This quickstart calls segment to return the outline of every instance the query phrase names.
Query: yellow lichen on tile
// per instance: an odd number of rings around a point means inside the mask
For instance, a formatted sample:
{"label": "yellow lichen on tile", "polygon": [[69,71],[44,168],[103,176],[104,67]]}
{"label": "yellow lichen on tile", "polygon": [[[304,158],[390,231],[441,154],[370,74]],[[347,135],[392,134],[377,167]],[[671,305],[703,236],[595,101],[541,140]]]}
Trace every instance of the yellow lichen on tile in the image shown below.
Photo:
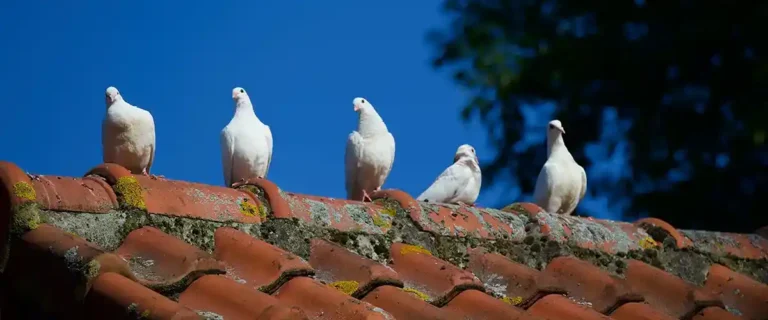
{"label": "yellow lichen on tile", "polygon": [[126,176],[118,179],[113,188],[116,193],[120,196],[124,205],[135,208],[146,210],[146,206],[142,194],[142,188],[137,179],[133,176]]}
{"label": "yellow lichen on tile", "polygon": [[28,202],[23,204],[19,205],[14,208],[14,212],[11,217],[11,232],[14,234],[22,234],[28,231],[38,228],[41,223],[41,221],[38,210],[38,204],[35,202]]}
{"label": "yellow lichen on tile", "polygon": [[141,318],[145,318],[145,319],[150,317],[151,315],[151,311],[149,309],[145,309],[141,314],[140,316]]}
{"label": "yellow lichen on tile", "polygon": [[385,207],[382,211],[382,213],[386,214],[390,216],[395,217],[396,215],[396,209],[388,207]]}
{"label": "yellow lichen on tile", "polygon": [[420,246],[412,245],[408,245],[406,244],[401,248],[400,253],[404,255],[412,253],[419,253],[423,254],[432,255],[432,253],[428,250]]}
{"label": "yellow lichen on tile", "polygon": [[264,219],[267,217],[268,211],[267,207],[264,205],[260,204],[259,207],[259,214],[260,218]]}
{"label": "yellow lichen on tile", "polygon": [[36,201],[36,193],[33,187],[29,183],[21,181],[14,184],[13,187],[13,192],[16,197],[27,200],[32,201]]}
{"label": "yellow lichen on tile", "polygon": [[242,199],[239,204],[240,210],[241,213],[249,217],[255,217],[256,215],[260,215],[260,209],[258,206],[248,202],[248,199]]}
{"label": "yellow lichen on tile", "polygon": [[510,297],[505,296],[499,299],[508,304],[514,305],[518,305],[523,302],[521,301],[523,300],[521,296],[518,296],[510,298]]}
{"label": "yellow lichen on tile", "polygon": [[429,301],[429,296],[425,294],[424,293],[412,288],[403,288],[402,290],[405,292],[412,294],[418,298],[424,301]]}
{"label": "yellow lichen on tile", "polygon": [[657,243],[654,239],[649,236],[646,236],[646,237],[640,240],[638,245],[644,249],[648,249],[657,247]]}
{"label": "yellow lichen on tile", "polygon": [[356,281],[350,280],[346,281],[337,281],[330,284],[328,285],[348,295],[350,295],[355,292],[358,288],[360,284]]}
{"label": "yellow lichen on tile", "polygon": [[378,227],[382,228],[386,228],[390,226],[390,223],[384,219],[379,216],[378,214],[373,217],[373,223]]}

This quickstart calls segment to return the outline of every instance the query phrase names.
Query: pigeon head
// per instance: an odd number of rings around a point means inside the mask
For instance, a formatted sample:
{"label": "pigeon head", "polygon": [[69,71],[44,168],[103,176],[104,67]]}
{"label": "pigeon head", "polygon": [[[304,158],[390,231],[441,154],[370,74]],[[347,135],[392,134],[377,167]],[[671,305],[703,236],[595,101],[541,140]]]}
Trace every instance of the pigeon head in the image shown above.
{"label": "pigeon head", "polygon": [[462,158],[467,157],[474,159],[475,161],[479,163],[474,147],[468,144],[464,144],[460,146],[459,146],[455,154],[454,159],[454,163]]}
{"label": "pigeon head", "polygon": [[370,109],[372,106],[367,99],[360,97],[358,97],[353,100],[353,111],[358,112]]}
{"label": "pigeon head", "polygon": [[244,97],[247,97],[247,93],[246,92],[243,88],[239,87],[237,87],[232,90],[232,96],[233,100],[237,101]]}
{"label": "pigeon head", "polygon": [[547,132],[548,132],[548,136],[556,136],[561,134],[565,134],[565,131],[563,127],[561,122],[558,120],[553,120],[548,123],[548,127]]}
{"label": "pigeon head", "polygon": [[111,86],[106,89],[105,95],[105,99],[107,106],[109,106],[116,101],[121,100],[122,98],[120,93],[117,88]]}

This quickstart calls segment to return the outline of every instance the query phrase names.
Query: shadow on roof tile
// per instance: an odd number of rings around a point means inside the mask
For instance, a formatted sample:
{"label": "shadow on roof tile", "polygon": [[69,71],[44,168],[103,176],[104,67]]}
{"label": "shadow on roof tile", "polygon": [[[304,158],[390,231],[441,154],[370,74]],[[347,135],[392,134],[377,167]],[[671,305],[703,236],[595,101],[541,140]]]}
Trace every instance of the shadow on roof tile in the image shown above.
{"label": "shadow on roof tile", "polygon": [[139,282],[155,290],[162,292],[176,288],[181,283],[190,283],[195,279],[205,274],[224,274],[224,266],[209,254],[177,238],[152,227],[144,227],[130,232],[115,253],[127,261],[132,271],[137,277]]}
{"label": "shadow on roof tile", "polygon": [[42,224],[11,242],[9,259],[3,274],[8,278],[14,293],[37,302],[44,312],[63,314],[77,314],[82,300],[95,277],[104,272],[116,272],[133,279],[125,261],[111,253],[106,253],[83,239],[46,224]]}
{"label": "shadow on roof tile", "polygon": [[618,320],[673,320],[677,319],[655,309],[646,303],[633,302],[631,303],[624,304],[612,313],[610,315],[611,318]]}
{"label": "shadow on roof tile", "polygon": [[528,309],[529,313],[545,320],[559,320],[563,319],[576,320],[609,320],[610,318],[597,312],[588,306],[578,304],[561,295],[553,294],[544,297],[538,301]]}
{"label": "shadow on roof tile", "polygon": [[365,296],[362,300],[385,310],[391,314],[397,319],[459,319],[455,316],[451,312],[447,312],[442,309],[436,307],[397,287],[386,285],[376,287],[376,288]]}
{"label": "shadow on roof tile", "polygon": [[530,306],[543,296],[554,293],[559,294],[565,294],[566,290],[550,275],[512,261],[501,255],[493,253],[486,253],[483,248],[470,250],[470,260],[468,268],[483,282],[488,290],[493,291],[498,294],[503,294],[512,300],[517,301],[516,305],[524,309]]}
{"label": "shadow on roof tile", "polygon": [[449,263],[431,255],[429,251],[420,247],[401,243],[393,243],[390,249],[390,256],[392,260],[392,266],[398,273],[407,286],[423,291],[431,298],[431,302],[437,306],[442,306],[463,290],[472,289],[484,291],[484,287],[477,277],[469,271],[463,270]]}
{"label": "shadow on roof tile", "polygon": [[396,272],[389,267],[372,260],[365,258],[350,251],[345,248],[322,239],[311,239],[311,245],[310,264],[314,267],[317,273],[317,278],[326,282],[349,281],[353,281],[356,287],[351,295],[357,298],[361,298],[378,286],[383,285],[392,285],[398,287],[402,287],[403,285]]}
{"label": "shadow on roof tile", "polygon": [[716,297],[690,284],[684,280],[662,270],[636,260],[628,260],[627,267],[625,274],[625,283],[630,286],[632,290],[642,293],[645,298],[653,307],[677,318],[687,318],[702,309],[708,306],[723,306],[722,302],[716,299]]}
{"label": "shadow on roof tile", "polygon": [[297,256],[233,228],[221,227],[214,234],[215,248],[214,253],[216,258],[226,263],[228,276],[255,289],[271,293],[293,277],[300,276],[306,276],[314,274],[312,267],[305,261]]}
{"label": "shadow on roof tile", "polygon": [[527,320],[535,320],[540,318],[531,315],[524,311],[498,299],[476,290],[467,290],[462,292],[449,302],[442,309],[455,317],[459,317],[459,319],[470,319]]}
{"label": "shadow on roof tile", "polygon": [[112,273],[105,273],[96,278],[90,291],[84,302],[86,312],[85,319],[113,319],[118,320],[141,319],[172,320],[202,319],[198,314],[159,294],[118,274]]}
{"label": "shadow on roof tile", "polygon": [[325,285],[306,277],[297,277],[292,279],[279,288],[275,295],[284,305],[294,305],[299,307],[312,319],[354,320],[363,319],[392,319],[391,315],[379,307],[375,307],[368,303],[360,301],[329,286]]}
{"label": "shadow on roof tile", "polygon": [[282,319],[309,319],[302,311],[296,307],[282,305],[277,299],[269,295],[219,275],[207,275],[196,280],[179,296],[179,303],[193,310],[201,310],[215,313],[228,320],[247,319],[273,320]]}
{"label": "shadow on roof tile", "polygon": [[599,268],[585,261],[570,256],[568,257],[559,257],[552,260],[547,266],[544,273],[550,275],[556,279],[558,283],[564,286],[568,292],[568,296],[580,300],[584,300],[592,303],[592,308],[604,314],[609,314],[614,310],[625,303],[634,302],[642,302],[643,298],[640,294],[631,292],[623,283],[620,279],[614,277],[603,271]]}
{"label": "shadow on roof tile", "polygon": [[738,310],[744,319],[768,319],[768,285],[760,283],[744,275],[735,272],[721,265],[715,264],[710,267],[707,279],[704,287],[716,293],[730,309]]}
{"label": "shadow on roof tile", "polygon": [[666,236],[670,236],[675,242],[675,246],[678,248],[685,248],[690,247],[692,243],[690,239],[683,235],[678,230],[668,223],[660,219],[650,217],[652,218],[644,218],[637,221],[634,224],[644,229],[657,241],[662,241]]}
{"label": "shadow on roof tile", "polygon": [[721,308],[717,307],[707,307],[694,315],[690,320],[738,320],[743,318],[736,316]]}

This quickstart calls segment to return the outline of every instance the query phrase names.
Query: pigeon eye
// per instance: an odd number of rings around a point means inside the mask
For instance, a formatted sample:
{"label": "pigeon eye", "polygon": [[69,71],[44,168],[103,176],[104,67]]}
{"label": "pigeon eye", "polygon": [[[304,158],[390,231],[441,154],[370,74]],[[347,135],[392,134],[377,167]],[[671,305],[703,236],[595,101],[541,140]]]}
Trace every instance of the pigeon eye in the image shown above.
{"label": "pigeon eye", "polygon": [[244,93],[244,89],[240,89],[240,92],[243,93]]}
{"label": "pigeon eye", "polygon": [[556,127],[552,124],[550,124],[549,127],[550,129],[554,129]]}
{"label": "pigeon eye", "polygon": [[363,99],[360,101],[364,104],[365,103],[365,99]]}

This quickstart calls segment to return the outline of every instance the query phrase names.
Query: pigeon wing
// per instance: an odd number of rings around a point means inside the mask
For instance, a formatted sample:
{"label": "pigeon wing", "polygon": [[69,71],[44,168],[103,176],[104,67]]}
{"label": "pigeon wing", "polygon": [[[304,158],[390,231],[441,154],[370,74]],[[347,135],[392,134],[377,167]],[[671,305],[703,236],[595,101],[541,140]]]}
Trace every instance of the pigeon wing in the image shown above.
{"label": "pigeon wing", "polygon": [[418,196],[417,200],[421,201],[428,200],[433,202],[446,203],[452,203],[464,187],[469,183],[471,176],[466,167],[459,163],[455,163],[443,171],[433,183],[430,187]]}
{"label": "pigeon wing", "polygon": [[222,162],[223,170],[223,175],[226,187],[230,187],[232,183],[233,175],[234,147],[235,138],[230,131],[225,128],[221,133],[220,139],[221,145]]}
{"label": "pigeon wing", "polygon": [[362,196],[360,188],[358,186],[358,176],[363,147],[363,138],[357,131],[353,131],[348,138],[345,151],[345,185],[347,193],[347,198],[353,200],[361,200]]}
{"label": "pigeon wing", "polygon": [[270,167],[272,158],[273,150],[273,139],[271,131],[269,126],[265,125],[264,126],[264,132],[267,144],[268,158],[267,165],[267,169],[266,169],[264,174],[264,178],[266,178],[268,172]]}

